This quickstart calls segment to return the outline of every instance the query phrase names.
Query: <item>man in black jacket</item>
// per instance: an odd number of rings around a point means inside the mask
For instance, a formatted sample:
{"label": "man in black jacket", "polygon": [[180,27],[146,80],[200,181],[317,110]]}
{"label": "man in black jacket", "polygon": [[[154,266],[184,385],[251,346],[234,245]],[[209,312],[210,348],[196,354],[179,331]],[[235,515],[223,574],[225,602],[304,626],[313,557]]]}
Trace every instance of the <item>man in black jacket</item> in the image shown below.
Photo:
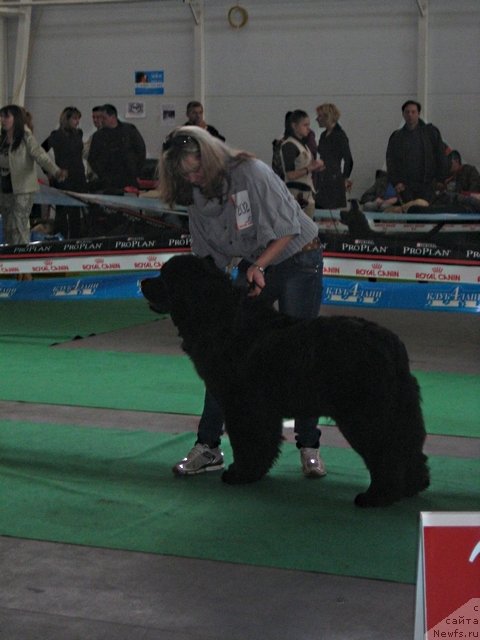
{"label": "man in black jacket", "polygon": [[198,126],[205,129],[213,136],[220,139],[220,140],[225,141],[225,137],[220,134],[216,128],[211,125],[206,123],[204,119],[204,111],[203,106],[200,102],[196,101],[192,101],[187,104],[186,113],[188,119],[185,125],[188,126]]}
{"label": "man in black jacket", "polygon": [[107,104],[102,106],[103,126],[93,134],[88,158],[88,162],[92,170],[99,177],[95,190],[112,194],[122,192],[126,186],[137,186],[137,178],[140,174],[146,158],[146,149],[144,140],[136,127],[132,124],[123,122],[118,119],[117,109],[113,105]]}
{"label": "man in black jacket", "polygon": [[438,129],[433,124],[427,124],[420,119],[421,105],[417,101],[409,100],[402,105],[402,113],[406,124],[400,129],[393,132],[389,139],[386,156],[388,180],[393,184],[400,199],[404,202],[420,198],[431,202],[434,196],[436,182],[443,182],[448,174],[448,162],[445,152],[446,146]]}

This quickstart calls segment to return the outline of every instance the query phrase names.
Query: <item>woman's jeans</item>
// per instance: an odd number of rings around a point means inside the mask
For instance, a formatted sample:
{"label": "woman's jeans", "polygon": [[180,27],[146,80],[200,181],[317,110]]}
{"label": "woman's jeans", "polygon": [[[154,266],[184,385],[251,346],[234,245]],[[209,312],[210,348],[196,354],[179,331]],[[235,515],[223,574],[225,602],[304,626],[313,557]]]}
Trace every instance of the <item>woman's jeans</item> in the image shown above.
{"label": "woman's jeans", "polygon": [[[268,267],[265,272],[265,287],[260,295],[272,304],[277,301],[279,311],[296,318],[303,319],[312,319],[318,317],[321,305],[323,261],[321,248],[298,253],[279,264]],[[198,426],[197,442],[214,447],[219,446],[223,428],[224,418],[222,410],[212,395],[206,389],[203,413]],[[306,419],[296,419],[294,427],[297,447],[318,448],[321,433],[317,426],[318,422],[318,416]],[[245,274],[249,264],[243,261],[239,266],[239,276],[236,284],[245,284]]]}

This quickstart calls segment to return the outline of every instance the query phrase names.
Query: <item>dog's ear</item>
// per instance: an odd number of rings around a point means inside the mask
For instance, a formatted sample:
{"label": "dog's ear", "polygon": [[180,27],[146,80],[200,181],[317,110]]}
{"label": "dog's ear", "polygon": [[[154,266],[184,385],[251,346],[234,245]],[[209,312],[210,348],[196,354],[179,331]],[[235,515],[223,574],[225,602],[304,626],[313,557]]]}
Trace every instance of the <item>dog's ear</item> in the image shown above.
{"label": "dog's ear", "polygon": [[170,301],[166,286],[160,274],[158,277],[145,279],[141,281],[141,287],[142,293],[149,303],[150,308],[157,313],[164,314],[170,313]]}

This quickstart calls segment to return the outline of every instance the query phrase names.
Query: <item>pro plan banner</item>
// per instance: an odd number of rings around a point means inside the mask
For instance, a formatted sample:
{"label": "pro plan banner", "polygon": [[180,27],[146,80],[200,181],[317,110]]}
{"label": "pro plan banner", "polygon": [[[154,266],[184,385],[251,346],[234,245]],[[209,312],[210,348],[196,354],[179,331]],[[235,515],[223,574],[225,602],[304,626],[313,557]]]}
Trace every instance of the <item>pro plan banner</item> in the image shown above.
{"label": "pro plan banner", "polygon": [[[339,236],[329,235],[322,238],[324,250],[324,275],[329,276],[374,280],[409,281],[445,284],[480,284],[480,246],[470,243],[465,243],[446,246],[420,240],[378,238],[362,240]],[[160,263],[164,262],[166,253],[182,253],[190,250],[190,236],[186,233],[170,230],[157,230],[154,237],[108,237],[74,240],[61,242],[53,241],[14,246],[0,246],[0,275],[14,275],[22,273],[45,274],[81,272],[85,273],[114,271],[158,269]]]}
{"label": "pro plan banner", "polygon": [[415,629],[415,640],[433,640],[437,638],[480,638],[480,512],[421,512]]}
{"label": "pro plan banner", "polygon": [[144,270],[158,270],[166,260],[178,253],[190,252],[190,235],[167,230],[159,231],[156,238],[120,236],[73,240],[40,242],[14,246],[0,246],[0,276],[28,273],[35,275],[48,275],[66,273],[99,273]]}
{"label": "pro plan banner", "polygon": [[419,282],[480,283],[480,245],[473,242],[467,242],[445,245],[427,241],[425,239],[391,238],[384,237],[380,238],[358,239],[342,236],[328,235],[324,242],[324,255],[326,259],[326,275],[334,276],[396,280],[414,280]]}

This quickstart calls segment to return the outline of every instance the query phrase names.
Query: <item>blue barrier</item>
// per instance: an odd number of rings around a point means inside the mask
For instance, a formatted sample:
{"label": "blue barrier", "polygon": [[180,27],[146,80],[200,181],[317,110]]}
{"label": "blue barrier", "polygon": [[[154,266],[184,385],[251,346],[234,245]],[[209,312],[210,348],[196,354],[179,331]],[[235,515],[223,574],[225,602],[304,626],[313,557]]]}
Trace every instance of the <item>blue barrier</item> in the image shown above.
{"label": "blue barrier", "polygon": [[472,284],[442,284],[393,282],[372,282],[361,280],[352,280],[336,278],[324,278],[324,286],[323,303],[344,306],[352,306],[364,308],[381,308],[455,312],[480,313],[480,285]]}
{"label": "blue barrier", "polygon": [[[480,313],[480,284],[450,284],[391,282],[371,282],[364,280],[352,280],[340,278],[324,277],[323,304],[364,308],[381,308],[470,313]],[[7,279],[0,280],[0,302],[9,301],[115,299],[142,298],[140,283],[143,278],[155,277],[160,272],[149,271],[124,274],[113,274],[106,276],[96,276],[77,278],[57,278],[28,281],[19,281]]]}
{"label": "blue barrier", "polygon": [[143,272],[138,271],[130,274],[114,274],[106,276],[96,276],[76,278],[63,278],[41,279],[30,281],[0,280],[0,302],[9,300],[18,301],[76,300],[123,299],[138,298],[142,297],[140,285],[142,279],[154,277],[160,273],[151,271]]}

